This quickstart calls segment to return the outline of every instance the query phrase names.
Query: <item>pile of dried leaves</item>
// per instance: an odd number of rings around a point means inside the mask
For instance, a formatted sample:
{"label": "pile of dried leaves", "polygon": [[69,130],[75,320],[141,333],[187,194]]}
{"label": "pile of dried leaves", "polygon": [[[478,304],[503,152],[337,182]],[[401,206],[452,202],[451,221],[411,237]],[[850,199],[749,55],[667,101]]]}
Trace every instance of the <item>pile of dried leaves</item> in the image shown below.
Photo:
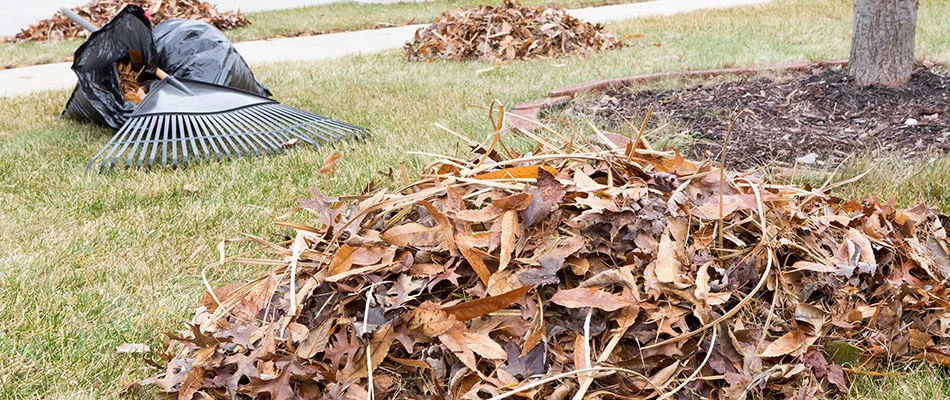
{"label": "pile of dried leaves", "polygon": [[268,274],[253,282],[226,286],[206,293],[188,330],[173,336],[166,350],[167,371],[143,382],[188,400],[200,391],[204,398],[372,398],[533,399],[693,398],[734,399],[757,393],[762,398],[826,398],[848,390],[846,373],[867,373],[885,362],[950,360],[950,307],[946,284],[950,271],[947,234],[950,218],[922,206],[902,210],[872,198],[863,201],[845,200],[828,194],[835,184],[812,190],[774,185],[751,176],[724,173],[711,162],[690,162],[675,152],[654,150],[644,141],[597,131],[593,138],[565,138],[553,131],[529,156],[510,151],[496,134],[490,146],[476,144],[473,159],[448,158],[428,164],[421,180],[398,191],[332,198],[314,191],[313,198],[301,200],[301,208],[313,216],[312,226],[281,220],[277,224],[295,229],[294,238],[277,244],[249,237],[277,257],[257,260],[242,253],[225,261],[272,266]]}
{"label": "pile of dried leaves", "polygon": [[[141,6],[150,13],[153,23],[157,24],[165,20],[177,18],[200,20],[212,25],[221,30],[225,30],[250,25],[250,21],[238,11],[231,11],[221,12],[207,2],[196,0],[93,0],[85,5],[73,8],[74,12],[97,26],[103,26],[124,7],[129,4]],[[5,41],[14,42],[60,40],[85,37],[89,34],[83,28],[72,22],[62,12],[56,12],[51,18],[39,21]]]}
{"label": "pile of dried leaves", "polygon": [[525,7],[513,0],[506,0],[497,7],[487,6],[448,11],[444,13],[432,24],[417,31],[413,41],[407,43],[405,47],[409,60],[428,60],[437,58],[461,60],[471,60],[508,61],[516,59],[557,57],[562,55],[585,54],[591,50],[602,50],[620,48],[623,43],[613,35],[603,32],[602,25],[583,22],[571,16],[563,8]]}

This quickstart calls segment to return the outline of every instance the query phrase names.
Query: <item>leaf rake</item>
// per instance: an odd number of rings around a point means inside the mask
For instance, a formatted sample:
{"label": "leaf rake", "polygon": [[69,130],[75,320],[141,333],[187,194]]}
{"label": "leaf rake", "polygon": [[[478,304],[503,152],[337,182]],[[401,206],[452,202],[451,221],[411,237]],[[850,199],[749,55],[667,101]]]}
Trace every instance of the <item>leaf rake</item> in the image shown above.
{"label": "leaf rake", "polygon": [[294,147],[298,141],[315,147],[352,138],[361,140],[368,136],[367,129],[283,105],[274,100],[245,91],[191,80],[163,77],[162,79],[132,113],[127,121],[105,146],[88,163],[87,168],[91,169],[98,163],[100,172],[110,170],[121,164],[127,169],[156,166],[177,168],[204,159],[216,160],[277,154]]}
{"label": "leaf rake", "polygon": [[[98,164],[100,172],[113,169],[123,161],[126,169],[156,166],[177,168],[205,159],[217,160],[277,154],[295,147],[298,141],[320,148],[322,143],[332,143],[352,138],[360,141],[370,134],[367,129],[283,105],[272,99],[239,89],[186,79],[178,79],[157,68],[154,73],[161,81],[152,86],[148,94],[133,111],[125,123],[106,145],[87,163],[87,170]],[[88,40],[96,40],[97,27],[67,8],[61,8],[63,12],[74,22],[93,32]]]}

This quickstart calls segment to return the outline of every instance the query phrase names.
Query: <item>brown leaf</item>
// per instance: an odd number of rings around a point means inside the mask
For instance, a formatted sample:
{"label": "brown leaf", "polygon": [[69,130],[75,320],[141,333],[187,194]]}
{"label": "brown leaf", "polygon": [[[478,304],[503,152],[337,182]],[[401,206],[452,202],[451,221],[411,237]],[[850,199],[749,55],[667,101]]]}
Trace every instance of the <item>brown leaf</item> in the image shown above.
{"label": "brown leaf", "polygon": [[546,217],[557,205],[562,200],[565,195],[565,190],[552,173],[547,170],[539,167],[537,178],[538,187],[528,191],[533,194],[531,202],[523,213],[525,226],[532,226]]}
{"label": "brown leaf", "polygon": [[578,369],[590,368],[590,354],[585,354],[585,348],[587,340],[582,334],[577,334],[575,338],[573,350],[573,357],[574,367]]}
{"label": "brown leaf", "polygon": [[915,329],[911,328],[908,332],[910,337],[909,343],[912,348],[921,349],[925,349],[933,345],[933,338],[929,333]]}
{"label": "brown leaf", "polygon": [[537,269],[524,270],[518,273],[518,280],[524,285],[535,285],[539,284],[543,285],[554,284],[558,282],[557,274],[563,267],[565,259],[562,257],[546,254],[538,258],[538,262],[541,264],[541,268]]}
{"label": "brown leaf", "polygon": [[547,166],[521,166],[519,167],[513,167],[481,174],[475,176],[474,178],[480,180],[516,179],[536,179],[538,176],[538,171],[540,167],[552,174],[556,174],[557,172],[553,167]]}
{"label": "brown leaf", "polygon": [[661,235],[656,260],[655,273],[658,281],[665,283],[672,283],[683,274],[682,270],[683,264],[679,257],[679,248],[682,244],[674,242],[670,235],[668,226]]}
{"label": "brown leaf", "polygon": [[199,368],[193,368],[187,375],[182,383],[178,393],[178,398],[181,400],[189,400],[201,389],[202,385],[201,381],[203,373],[203,369]]}
{"label": "brown leaf", "polygon": [[507,211],[513,210],[518,211],[526,209],[532,201],[533,197],[530,193],[519,193],[517,194],[494,200],[491,204],[495,207]]}
{"label": "brown leaf", "polygon": [[456,323],[453,327],[444,333],[438,336],[443,345],[454,353],[465,366],[474,371],[478,371],[477,363],[472,350],[467,345],[467,340],[464,335],[466,331],[464,324]]}
{"label": "brown leaf", "polygon": [[491,275],[491,273],[484,261],[481,254],[471,248],[460,243],[458,248],[460,252],[478,276],[481,281],[487,286]]}
{"label": "brown leaf", "polygon": [[463,331],[463,335],[466,341],[467,347],[477,354],[485,358],[500,360],[506,359],[507,355],[502,347],[488,336],[467,331]]}
{"label": "brown leaf", "polygon": [[839,269],[833,266],[813,262],[803,261],[798,261],[791,266],[791,270],[804,270],[817,272],[832,273],[839,271]]}
{"label": "brown leaf", "polygon": [[842,366],[837,364],[830,364],[828,367],[828,372],[827,376],[829,382],[833,384],[843,393],[848,393],[849,391]]}
{"label": "brown leaf", "polygon": [[799,350],[802,346],[805,338],[799,330],[795,329],[788,332],[778,339],[767,346],[759,355],[761,357],[777,357],[790,354]]}
{"label": "brown leaf", "polygon": [[621,295],[608,293],[593,287],[585,287],[558,291],[550,300],[556,304],[570,308],[586,308],[588,307],[601,309],[608,312],[618,310],[626,306],[633,304],[630,300]]}
{"label": "brown leaf", "polygon": [[510,210],[502,214],[501,225],[501,250],[499,271],[504,270],[510,262],[514,252],[517,238],[519,232],[518,215],[516,211]]}
{"label": "brown leaf", "polygon": [[454,240],[455,232],[453,225],[445,215],[430,203],[426,201],[419,202],[424,206],[429,213],[438,224],[442,232],[442,237],[445,239],[443,243],[445,250],[449,251],[450,255],[457,255],[457,246]]}
{"label": "brown leaf", "polygon": [[449,307],[441,309],[459,321],[465,321],[483,316],[498,310],[504,309],[512,304],[520,298],[530,290],[533,286],[524,286],[499,295],[465,302]]}
{"label": "brown leaf", "polygon": [[334,153],[329,154],[324,161],[322,166],[319,171],[322,174],[326,175],[331,174],[335,172],[334,165],[341,160],[342,156],[336,152],[332,152]]}
{"label": "brown leaf", "polygon": [[814,372],[816,377],[820,379],[827,375],[827,371],[828,363],[820,351],[814,349],[807,352],[803,355],[803,364]]}
{"label": "brown leaf", "polygon": [[827,315],[827,313],[820,308],[806,303],[797,304],[793,314],[793,319],[796,321],[801,322],[807,325],[811,332],[820,333]]}
{"label": "brown leaf", "polygon": [[[307,380],[318,374],[317,367],[302,364],[292,355],[287,358],[277,360],[274,364],[281,369],[272,379],[263,379],[259,376],[249,376],[250,382],[242,387],[239,391],[249,394],[255,398],[261,394],[267,393],[272,400],[290,400],[295,398],[294,387],[291,380]],[[364,360],[362,370],[365,376],[366,369]]]}
{"label": "brown leaf", "polygon": [[430,301],[426,301],[411,311],[410,310],[406,327],[415,331],[422,336],[428,338],[439,336],[456,324],[456,318],[445,311],[438,305]]}
{"label": "brown leaf", "polygon": [[680,363],[677,361],[665,367],[652,376],[650,378],[651,385],[646,387],[657,387],[661,388],[665,387],[676,374],[679,369]]}
{"label": "brown leaf", "polygon": [[527,355],[527,353],[534,349],[535,346],[542,342],[545,337],[546,333],[546,326],[543,320],[540,320],[540,326],[530,332],[530,333],[525,340],[523,349],[520,356],[523,357]]}
{"label": "brown leaf", "polygon": [[364,349],[360,349],[353,363],[353,368],[348,364],[343,374],[345,380],[352,379],[359,379],[367,377],[369,372],[375,371],[386,357],[395,339],[395,333],[392,324],[386,324],[373,334],[369,344],[370,352],[370,361],[371,367],[369,371],[367,369],[366,353]]}
{"label": "brown leaf", "polygon": [[324,352],[326,350],[330,337],[330,333],[335,321],[331,318],[327,318],[318,326],[310,331],[306,338],[298,347],[295,354],[302,359],[308,359],[313,358],[316,354]]}
{"label": "brown leaf", "polygon": [[410,222],[402,225],[398,225],[385,231],[380,234],[380,238],[391,244],[401,247],[432,248],[436,248],[442,244],[443,240],[443,234],[441,229],[437,227],[430,228],[414,222]]}
{"label": "brown leaf", "polygon": [[356,248],[343,243],[338,249],[331,260],[327,274],[331,276],[337,275],[349,271],[352,267],[354,260],[354,253]]}

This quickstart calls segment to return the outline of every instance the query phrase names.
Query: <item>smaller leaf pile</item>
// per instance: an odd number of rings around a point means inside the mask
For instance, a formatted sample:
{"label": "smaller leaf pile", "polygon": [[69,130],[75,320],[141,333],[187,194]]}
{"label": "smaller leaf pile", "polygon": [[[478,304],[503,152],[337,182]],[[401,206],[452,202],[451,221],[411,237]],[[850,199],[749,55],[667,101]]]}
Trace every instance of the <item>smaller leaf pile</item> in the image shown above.
{"label": "smaller leaf pile", "polygon": [[902,210],[871,198],[859,202],[830,196],[831,185],[815,190],[769,184],[751,176],[727,174],[709,162],[690,162],[677,153],[654,150],[644,141],[598,132],[591,138],[566,138],[554,132],[528,156],[509,151],[497,134],[491,145],[477,145],[472,159],[447,158],[427,165],[422,180],[397,191],[342,198],[315,193],[300,206],[313,217],[311,226],[278,219],[278,224],[295,230],[293,238],[277,244],[249,237],[277,257],[254,259],[244,252],[224,261],[270,266],[269,274],[253,282],[226,286],[206,293],[188,330],[173,336],[166,350],[166,372],[142,382],[184,399],[201,398],[346,399],[386,398],[501,399],[515,396],[536,399],[748,398],[807,399],[833,396],[848,390],[846,375],[916,358],[942,362],[950,361],[950,306],[946,283],[950,273],[947,232],[950,219],[922,206]]}
{"label": "smaller leaf pile", "polygon": [[[196,0],[94,0],[72,10],[97,26],[103,26],[124,7],[129,4],[141,6],[150,13],[153,23],[157,24],[165,20],[177,18],[197,20],[203,21],[214,26],[218,29],[225,30],[250,25],[250,21],[238,11],[229,11],[221,12],[207,2]],[[59,40],[87,37],[88,33],[83,28],[72,22],[62,12],[56,12],[51,18],[42,20],[21,31],[14,36],[5,40],[12,42]]]}
{"label": "smaller leaf pile", "polygon": [[541,7],[524,7],[516,1],[506,0],[497,7],[486,6],[444,12],[433,24],[416,31],[414,40],[406,44],[408,59],[413,61],[437,59],[507,61],[516,59],[547,58],[566,55],[585,54],[590,51],[620,48],[623,43],[613,35],[605,32],[600,24],[590,24],[568,15],[565,9]]}

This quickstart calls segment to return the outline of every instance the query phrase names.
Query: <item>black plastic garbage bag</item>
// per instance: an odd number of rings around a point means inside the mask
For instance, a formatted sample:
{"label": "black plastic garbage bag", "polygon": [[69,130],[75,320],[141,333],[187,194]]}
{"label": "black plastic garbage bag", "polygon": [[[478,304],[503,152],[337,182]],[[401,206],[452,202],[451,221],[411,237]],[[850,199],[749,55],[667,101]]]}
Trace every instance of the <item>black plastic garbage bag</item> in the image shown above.
{"label": "black plastic garbage bag", "polygon": [[137,6],[129,5],[86,41],[75,53],[73,68],[79,78],[79,82],[63,112],[63,116],[119,129],[127,120],[136,105],[124,99],[119,86],[119,77],[116,64],[131,49],[143,53],[143,62],[151,68],[157,67],[176,77],[237,88],[270,97],[271,92],[261,83],[255,79],[249,67],[224,34],[209,24],[198,21],[176,19],[164,21],[153,28],[143,9]]}
{"label": "black plastic garbage bag", "polygon": [[240,89],[269,97],[272,93],[261,83],[255,79],[246,63],[226,36],[212,25],[199,21],[180,19],[171,19],[158,24],[152,32],[158,54],[158,63],[161,68],[173,76]]}
{"label": "black plastic garbage bag", "polygon": [[141,7],[131,5],[126,7],[115,17],[88,38],[75,52],[72,67],[78,78],[78,83],[62,114],[66,117],[108,126],[118,130],[125,121],[136,105],[124,99],[119,87],[119,76],[115,64],[128,54],[129,49],[141,53],[144,65],[154,64],[157,57],[151,30],[151,23]]}

